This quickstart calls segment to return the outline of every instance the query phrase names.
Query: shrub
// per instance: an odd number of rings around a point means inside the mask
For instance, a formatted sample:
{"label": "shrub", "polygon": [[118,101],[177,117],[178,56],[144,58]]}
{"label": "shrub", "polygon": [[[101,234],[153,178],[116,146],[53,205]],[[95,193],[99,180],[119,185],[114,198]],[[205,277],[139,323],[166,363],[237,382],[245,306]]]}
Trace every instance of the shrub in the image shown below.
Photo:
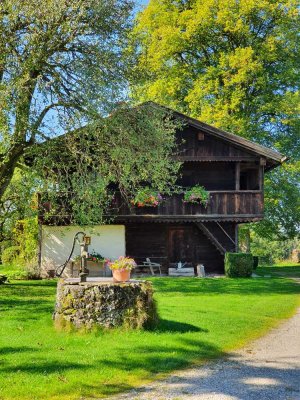
{"label": "shrub", "polygon": [[20,246],[10,246],[3,250],[1,257],[3,265],[4,264],[12,264],[20,254]]}
{"label": "shrub", "polygon": [[253,269],[253,258],[252,254],[248,253],[226,253],[225,256],[225,273],[227,277],[232,277],[230,278],[239,277],[250,277],[252,273]]}
{"label": "shrub", "polygon": [[26,275],[26,279],[33,280],[41,279],[41,274],[40,269],[36,261],[34,260],[30,261],[32,262],[28,262],[24,268]]}

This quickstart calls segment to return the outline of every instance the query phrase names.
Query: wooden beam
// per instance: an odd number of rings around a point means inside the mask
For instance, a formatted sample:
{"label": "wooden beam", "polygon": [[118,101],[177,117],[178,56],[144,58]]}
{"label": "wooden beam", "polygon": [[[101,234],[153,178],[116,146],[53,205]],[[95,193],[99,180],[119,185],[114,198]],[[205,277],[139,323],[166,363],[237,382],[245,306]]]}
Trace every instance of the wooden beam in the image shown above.
{"label": "wooden beam", "polygon": [[235,165],[235,190],[240,190],[240,162],[237,162]]}
{"label": "wooden beam", "polygon": [[266,166],[266,159],[262,157],[260,159],[260,166]]}
{"label": "wooden beam", "polygon": [[112,217],[115,219],[112,221],[123,219],[130,219],[150,221],[151,220],[180,220],[188,222],[192,220],[199,221],[212,221],[216,220],[221,221],[250,220],[256,221],[264,218],[264,214],[226,214],[228,215],[220,214],[209,214],[211,215],[203,214],[199,214],[195,215],[189,214],[181,215],[183,214],[155,215],[148,214],[134,215],[118,215],[118,216],[111,214],[105,214],[104,217]]}
{"label": "wooden beam", "polygon": [[235,246],[235,242],[232,238],[221,225],[219,222],[216,222],[216,223],[223,232],[230,240]]}
{"label": "wooden beam", "polygon": [[207,156],[201,156],[187,155],[181,154],[183,155],[179,155],[172,157],[176,160],[187,162],[191,161],[192,162],[218,162],[222,161],[229,162],[236,162],[240,161],[247,162],[252,162],[252,163],[256,161],[259,162],[259,158],[255,157],[239,156],[213,156],[215,155]]}
{"label": "wooden beam", "polygon": [[259,190],[262,191],[264,190],[264,166],[260,165],[259,168]]}
{"label": "wooden beam", "polygon": [[223,256],[226,252],[226,249],[222,246],[218,240],[210,231],[202,222],[197,222],[196,225],[205,235],[214,245]]}

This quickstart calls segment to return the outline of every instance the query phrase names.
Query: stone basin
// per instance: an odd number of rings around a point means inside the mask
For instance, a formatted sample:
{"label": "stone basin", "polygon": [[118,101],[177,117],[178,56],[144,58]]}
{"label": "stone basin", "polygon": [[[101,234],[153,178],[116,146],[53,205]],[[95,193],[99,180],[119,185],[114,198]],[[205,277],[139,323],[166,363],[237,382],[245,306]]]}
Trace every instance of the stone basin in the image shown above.
{"label": "stone basin", "polygon": [[154,326],[158,319],[153,293],[152,283],[148,281],[138,280],[131,280],[127,282],[119,283],[115,283],[112,278],[98,277],[87,278],[87,282],[80,282],[78,278],[72,278],[60,279],[58,283],[55,310],[53,317],[57,328],[70,330],[72,327],[77,329],[98,327],[107,328],[122,327],[136,329]]}

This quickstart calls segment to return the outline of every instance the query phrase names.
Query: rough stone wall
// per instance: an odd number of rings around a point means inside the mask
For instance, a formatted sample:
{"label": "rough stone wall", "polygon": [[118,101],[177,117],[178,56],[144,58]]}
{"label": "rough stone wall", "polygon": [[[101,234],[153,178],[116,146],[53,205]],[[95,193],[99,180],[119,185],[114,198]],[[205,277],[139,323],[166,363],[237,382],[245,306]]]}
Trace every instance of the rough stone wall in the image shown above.
{"label": "rough stone wall", "polygon": [[58,282],[56,304],[54,318],[56,326],[63,329],[72,327],[89,329],[98,326],[106,328],[121,327],[137,329],[154,326],[158,319],[155,303],[153,299],[153,291],[151,282],[143,281],[133,281],[120,284],[103,282],[71,283],[62,279]]}

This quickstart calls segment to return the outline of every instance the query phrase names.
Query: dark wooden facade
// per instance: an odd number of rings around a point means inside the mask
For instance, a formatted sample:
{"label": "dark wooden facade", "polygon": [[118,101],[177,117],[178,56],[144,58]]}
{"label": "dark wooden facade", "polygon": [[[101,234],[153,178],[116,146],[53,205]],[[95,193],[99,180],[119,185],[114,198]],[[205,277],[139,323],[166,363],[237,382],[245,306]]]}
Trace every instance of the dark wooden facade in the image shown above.
{"label": "dark wooden facade", "polygon": [[183,162],[177,184],[184,188],[202,185],[210,193],[207,208],[199,204],[183,203],[183,193],[178,193],[165,197],[159,207],[130,207],[117,192],[112,203],[113,214],[117,215],[116,222],[126,224],[126,253],[140,263],[147,257],[162,264],[164,273],[167,269],[180,261],[192,266],[202,263],[208,272],[224,272],[224,252],[237,250],[237,228],[240,223],[262,220],[263,216],[264,200],[263,192],[264,172],[280,164],[284,159],[281,154],[232,134],[220,130],[175,112],[179,118],[183,118],[186,124],[184,129],[177,132],[178,159]]}
{"label": "dark wooden facade", "polygon": [[[164,273],[167,269],[180,261],[194,267],[200,263],[204,265],[207,272],[224,272],[224,254],[228,251],[236,251],[238,247],[237,230],[238,224],[262,220],[264,211],[264,176],[265,172],[281,164],[285,159],[280,153],[235,135],[225,132],[179,113],[173,112],[174,116],[183,120],[185,127],[177,132],[176,137],[178,150],[176,156],[182,163],[177,184],[184,189],[201,184],[209,193],[208,206],[183,202],[183,193],[176,193],[165,197],[158,207],[135,207],[128,204],[116,191],[109,212],[109,217],[113,217],[113,223],[124,224],[126,232],[126,254],[140,263],[148,257],[152,260],[162,264]],[[51,222],[66,225],[71,211],[66,209],[66,219]]]}

